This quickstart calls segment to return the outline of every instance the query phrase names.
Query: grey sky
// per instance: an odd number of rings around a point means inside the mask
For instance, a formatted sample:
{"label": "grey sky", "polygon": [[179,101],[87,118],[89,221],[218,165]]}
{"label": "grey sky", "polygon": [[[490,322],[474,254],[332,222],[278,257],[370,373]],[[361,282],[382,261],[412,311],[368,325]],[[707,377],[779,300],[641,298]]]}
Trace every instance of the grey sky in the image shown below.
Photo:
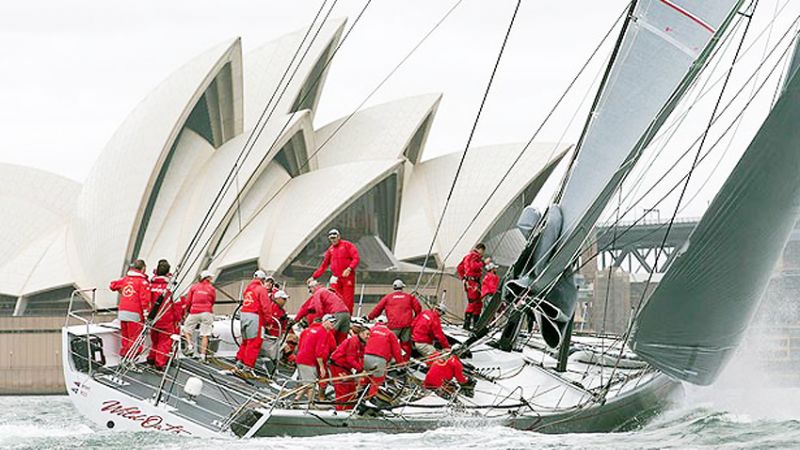
{"label": "grey sky", "polygon": [[[308,25],[322,1],[154,1],[120,2],[76,0],[69,2],[32,0],[0,3],[0,50],[5,70],[0,71],[0,160],[49,170],[82,181],[107,140],[130,111],[149,91],[179,66],[215,44],[234,36],[242,36],[245,53],[265,42]],[[527,140],[579,67],[628,2],[620,0],[576,0],[565,2],[524,2],[474,141],[476,145]],[[464,0],[451,17],[368,104],[429,92],[445,93],[428,142],[426,157],[462,150],[515,2]],[[455,1],[374,1],[334,61],[321,98],[315,126],[320,126],[350,112]],[[586,102],[578,108],[584,94],[591,100],[591,83],[602,69],[608,46],[539,140],[558,140],[577,111],[564,140],[574,141],[585,117]],[[716,171],[729,170],[763,117],[764,111],[747,115],[736,139],[736,145]],[[764,0],[752,34],[764,28],[784,0]],[[354,18],[364,0],[340,0],[331,16]],[[798,1],[783,11],[771,40],[800,12]],[[766,38],[751,54],[756,61],[766,46]],[[700,108],[693,124],[702,128],[704,121]],[[708,202],[709,195],[698,196],[698,205]],[[725,176],[719,175],[713,181],[718,185]],[[706,173],[715,172],[712,161]]]}

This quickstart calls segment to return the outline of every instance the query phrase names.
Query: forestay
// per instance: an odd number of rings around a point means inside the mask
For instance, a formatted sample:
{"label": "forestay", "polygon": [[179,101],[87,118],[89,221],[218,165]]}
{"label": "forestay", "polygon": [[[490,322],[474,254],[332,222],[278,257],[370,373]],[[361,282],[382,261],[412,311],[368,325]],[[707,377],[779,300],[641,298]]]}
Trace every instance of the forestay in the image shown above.
{"label": "forestay", "polygon": [[[561,239],[545,270],[535,282],[534,291],[538,293],[553,285],[571,263],[614,192],[697,76],[743,0],[642,0],[635,5],[624,36],[619,44],[617,56],[607,76],[581,140],[579,149],[558,203],[563,215]],[[575,299],[551,295],[546,299],[557,311],[560,318],[571,318],[575,307]],[[567,324],[562,320],[556,320],[556,326],[561,329]]]}
{"label": "forestay", "polygon": [[800,78],[795,74],[742,157],[658,286],[643,306],[635,322],[632,337],[632,349],[641,357],[668,374],[691,383],[706,385],[713,382],[739,343],[767,285],[774,267],[787,241],[800,212],[800,121]]}

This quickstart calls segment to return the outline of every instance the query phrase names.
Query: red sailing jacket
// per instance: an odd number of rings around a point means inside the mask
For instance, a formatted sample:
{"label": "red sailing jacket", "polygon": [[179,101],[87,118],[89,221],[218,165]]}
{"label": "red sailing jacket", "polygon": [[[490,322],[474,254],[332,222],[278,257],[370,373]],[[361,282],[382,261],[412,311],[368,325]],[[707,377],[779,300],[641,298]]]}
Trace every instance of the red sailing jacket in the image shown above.
{"label": "red sailing jacket", "polygon": [[313,312],[314,317],[341,312],[349,312],[349,310],[340,297],[335,293],[325,288],[320,287],[305,301],[296,315],[294,320],[298,321],[307,315]]}
{"label": "red sailing jacket", "polygon": [[[285,333],[287,328],[287,316],[285,310],[272,300],[269,300],[263,312],[263,323],[268,335],[278,337],[283,333]],[[280,327],[278,326],[278,322],[280,323]]]}
{"label": "red sailing jacket", "polygon": [[365,350],[365,345],[361,340],[358,335],[353,335],[344,340],[335,350],[331,356],[331,362],[337,366],[348,371],[354,369],[358,372],[363,371],[363,366]]}
{"label": "red sailing jacket", "polygon": [[481,255],[476,250],[472,250],[464,257],[457,267],[457,273],[460,279],[471,278],[479,280],[481,276],[484,265]]}
{"label": "red sailing jacket", "polygon": [[388,322],[387,326],[391,329],[397,329],[410,327],[414,318],[421,312],[421,306],[419,302],[413,295],[400,291],[396,291],[388,294],[381,299],[368,315],[369,320],[373,320],[381,314],[385,309]]}
{"label": "red sailing jacket", "polygon": [[216,298],[216,292],[214,287],[208,279],[194,284],[189,290],[187,296],[187,304],[186,306],[191,314],[195,314],[207,312],[209,313],[213,312],[213,308]]}
{"label": "red sailing jacket", "polygon": [[321,358],[323,361],[327,361],[331,353],[336,347],[335,339],[332,334],[325,329],[321,323],[313,323],[310,327],[302,332],[300,336],[297,355],[295,360],[297,364],[300,364],[317,367],[317,358]]}
{"label": "red sailing jacket", "polygon": [[497,292],[497,289],[499,285],[499,276],[492,272],[488,272],[485,276],[482,282],[481,287],[481,298],[492,295]]}
{"label": "red sailing jacket", "polygon": [[312,277],[317,278],[321,276],[329,266],[333,275],[342,279],[342,273],[348,266],[351,270],[350,278],[354,276],[355,270],[359,263],[360,259],[359,253],[355,245],[348,241],[340,239],[339,243],[335,246],[331,245],[327,250],[325,254],[322,262],[318,269],[313,273]]}
{"label": "red sailing jacket", "polygon": [[440,318],[438,314],[432,310],[426,310],[416,317],[412,325],[412,341],[418,343],[433,344],[434,339],[438,340],[443,349],[449,348],[449,343],[442,330]]}
{"label": "red sailing jacket", "polygon": [[255,313],[259,314],[263,319],[264,316],[264,306],[266,302],[270,302],[269,293],[260,280],[254,279],[247,286],[243,293],[243,298],[241,312]]}
{"label": "red sailing jacket", "polygon": [[154,325],[156,329],[166,331],[171,331],[175,325],[181,321],[183,316],[183,312],[181,306],[180,301],[173,299],[172,292],[168,290],[169,278],[166,276],[154,276],[151,281],[151,305],[149,309],[153,308],[159,296],[164,295],[159,313],[160,317]]}
{"label": "red sailing jacket", "polygon": [[396,362],[402,362],[405,360],[402,355],[399,340],[395,334],[384,325],[378,324],[371,328],[370,332],[370,336],[367,341],[364,353],[370,355],[379,356],[385,359],[387,362],[394,358]]}
{"label": "red sailing jacket", "polygon": [[118,309],[122,311],[126,311],[138,313],[143,321],[144,315],[144,311],[150,308],[151,294],[150,285],[146,275],[138,270],[130,269],[124,278],[110,282],[109,289],[120,293]]}
{"label": "red sailing jacket", "polygon": [[424,387],[430,389],[436,389],[442,386],[446,381],[450,381],[454,378],[461,384],[465,383],[469,380],[463,374],[463,365],[456,356],[452,355],[448,358],[434,360],[431,364],[424,381]]}

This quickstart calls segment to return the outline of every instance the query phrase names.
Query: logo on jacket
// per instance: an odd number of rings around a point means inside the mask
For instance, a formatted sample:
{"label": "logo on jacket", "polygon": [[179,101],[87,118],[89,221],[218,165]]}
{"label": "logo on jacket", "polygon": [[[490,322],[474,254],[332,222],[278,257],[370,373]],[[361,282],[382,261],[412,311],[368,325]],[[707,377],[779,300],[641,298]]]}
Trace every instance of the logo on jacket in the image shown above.
{"label": "logo on jacket", "polygon": [[132,284],[128,284],[123,288],[122,292],[123,296],[127,297],[131,297],[135,294],[135,290]]}

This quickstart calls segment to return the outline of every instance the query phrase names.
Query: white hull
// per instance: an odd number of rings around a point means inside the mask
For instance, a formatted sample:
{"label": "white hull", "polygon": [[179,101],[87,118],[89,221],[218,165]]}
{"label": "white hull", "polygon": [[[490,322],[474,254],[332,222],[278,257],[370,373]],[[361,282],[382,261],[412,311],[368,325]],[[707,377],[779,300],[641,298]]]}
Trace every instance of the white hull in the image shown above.
{"label": "white hull", "polygon": [[[247,381],[225,372],[222,361],[208,366],[183,358],[174,386],[167,382],[161,397],[167,400],[154,407],[152,398],[158,390],[159,376],[156,372],[142,374],[128,373],[118,378],[113,374],[118,360],[118,332],[114,323],[100,325],[66,327],[63,331],[65,381],[71,398],[79,412],[103,428],[127,431],[157,431],[190,436],[229,436],[314,435],[347,432],[415,432],[457,423],[461,425],[494,423],[515,428],[545,432],[611,431],[633,427],[668,405],[670,396],[681,386],[638,361],[630,360],[617,369],[576,361],[570,361],[568,373],[559,374],[552,369],[556,361],[546,352],[538,350],[535,341],[521,352],[504,352],[485,346],[474,347],[472,358],[464,360],[480,375],[473,398],[461,397],[455,402],[421,390],[403,389],[413,393],[403,405],[378,412],[376,417],[345,411],[322,410],[273,401],[282,385],[262,379]],[[105,367],[93,367],[91,376],[77,369],[71,351],[71,340],[85,341],[87,331],[102,339]],[[230,335],[230,320],[224,319],[215,323],[215,332],[221,339],[218,357],[224,360],[233,356],[236,348]],[[188,375],[202,379],[205,387],[195,402],[190,400],[179,385]],[[587,352],[601,343],[598,339],[576,337],[573,345],[587,349],[579,359],[586,359]],[[610,385],[604,402],[597,401],[597,393],[608,381],[613,370],[616,381]],[[448,327],[445,332],[458,340],[467,336],[460,328]]]}

